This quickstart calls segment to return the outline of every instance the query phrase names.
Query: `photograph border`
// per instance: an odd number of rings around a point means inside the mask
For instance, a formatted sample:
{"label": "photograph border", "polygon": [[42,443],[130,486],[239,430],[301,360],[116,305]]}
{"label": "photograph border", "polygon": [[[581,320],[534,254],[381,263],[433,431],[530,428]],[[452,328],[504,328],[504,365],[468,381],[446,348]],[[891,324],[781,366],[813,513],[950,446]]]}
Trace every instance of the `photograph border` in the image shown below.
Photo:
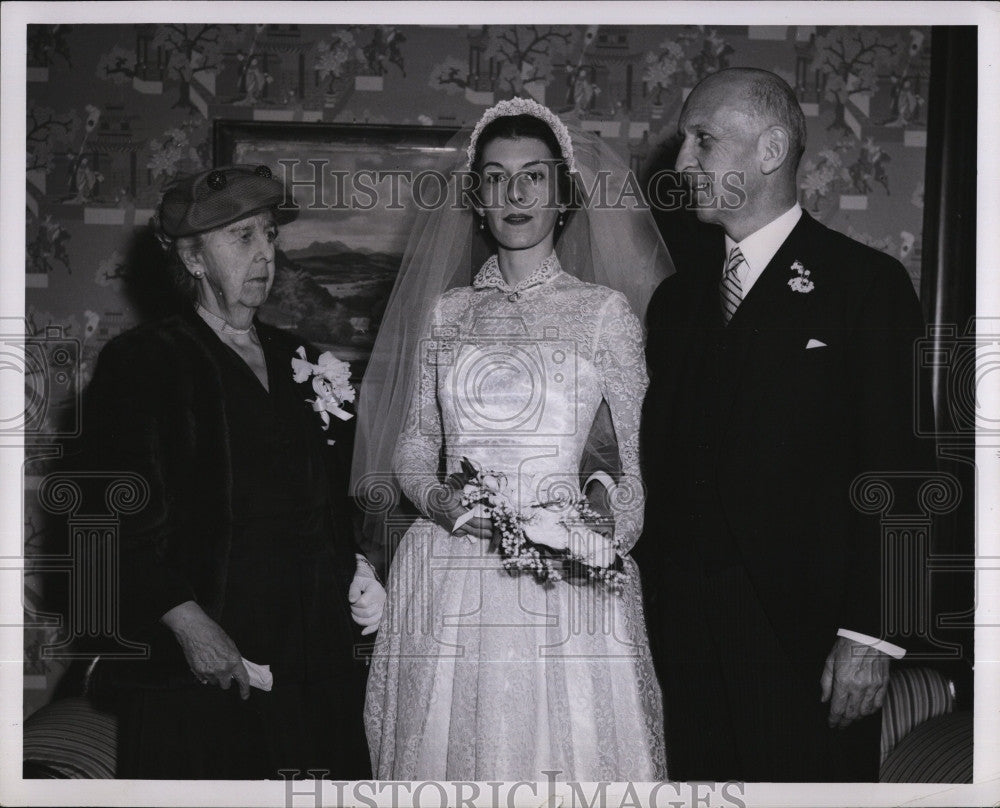
{"label": "photograph border", "polygon": [[[891,2],[821,2],[811,3],[595,3],[585,6],[588,22],[615,22],[627,14],[634,24],[745,24],[749,18],[759,24],[853,24],[864,25],[973,24],[979,29],[979,203],[977,207],[977,315],[984,324],[1000,324],[997,270],[1000,252],[994,233],[998,218],[997,184],[1000,180],[1000,146],[994,133],[1000,131],[1000,76],[994,55],[1000,51],[1000,28],[995,5],[973,2],[902,4]],[[966,785],[924,784],[748,784],[741,796],[746,805],[986,805],[1000,800],[1000,685],[1000,537],[995,492],[1000,490],[1000,440],[981,434],[977,436],[976,545],[976,698],[974,783]],[[20,588],[14,583],[23,572],[21,555],[23,492],[18,481],[23,471],[23,441],[0,438],[2,545],[0,658],[4,731],[0,735],[0,800],[5,804],[291,805],[287,783],[27,781],[20,780],[21,742],[22,641]],[[24,322],[24,151],[23,110],[25,103],[25,28],[28,23],[75,22],[121,23],[122,5],[94,4],[7,3],[3,8],[3,141],[11,145],[0,157],[0,233],[4,234],[3,271],[0,275],[0,318]],[[130,6],[129,14],[136,20],[197,20],[240,15],[262,21],[322,21],[323,16],[343,22],[418,24],[479,24],[507,19],[560,23],[580,13],[580,3],[524,3],[503,4],[342,3],[338,4],[141,4]],[[0,402],[23,401],[23,377],[4,372],[0,377]],[[984,387],[981,407],[987,418],[998,409],[1000,389]],[[293,804],[312,805],[312,798],[306,790]],[[540,804],[526,794],[508,804]],[[697,792],[688,791],[681,801],[697,800]],[[611,788],[607,794],[623,796],[624,789]]]}

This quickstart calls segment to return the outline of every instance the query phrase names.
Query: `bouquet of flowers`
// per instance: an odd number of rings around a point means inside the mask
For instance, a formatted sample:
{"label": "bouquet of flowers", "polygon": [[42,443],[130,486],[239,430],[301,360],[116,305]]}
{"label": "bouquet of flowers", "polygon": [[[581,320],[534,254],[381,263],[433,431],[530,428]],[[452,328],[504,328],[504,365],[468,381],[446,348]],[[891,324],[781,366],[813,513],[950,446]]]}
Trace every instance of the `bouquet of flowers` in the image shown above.
{"label": "bouquet of flowers", "polygon": [[341,405],[355,401],[355,391],[350,382],[350,367],[348,363],[338,359],[329,351],[322,353],[315,364],[308,362],[304,347],[300,345],[291,361],[294,381],[299,384],[312,378],[312,387],[316,395],[315,399],[306,399],[320,416],[325,431],[329,429],[331,414],[341,420],[346,421],[352,418],[353,414],[343,409]]}
{"label": "bouquet of flowers", "polygon": [[595,582],[617,590],[627,577],[619,551],[620,544],[614,535],[613,526],[609,519],[596,511],[584,497],[533,503],[525,508],[517,508],[511,500],[505,475],[480,469],[463,456],[461,463],[461,472],[450,477],[449,483],[462,489],[462,505],[469,509],[454,525],[453,532],[474,517],[493,519],[493,535],[489,550],[500,553],[503,567],[512,575],[524,572],[532,574],[538,583],[549,584],[562,580],[572,583]]}

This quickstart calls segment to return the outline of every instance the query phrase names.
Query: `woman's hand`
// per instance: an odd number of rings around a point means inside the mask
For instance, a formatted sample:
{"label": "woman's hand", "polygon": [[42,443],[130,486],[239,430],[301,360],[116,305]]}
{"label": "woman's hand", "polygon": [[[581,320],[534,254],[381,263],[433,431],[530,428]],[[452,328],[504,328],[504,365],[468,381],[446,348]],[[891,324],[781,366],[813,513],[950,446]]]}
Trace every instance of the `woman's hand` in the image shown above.
{"label": "woman's hand", "polygon": [[382,617],[386,595],[384,588],[377,578],[373,568],[368,560],[362,556],[358,554],[356,571],[349,589],[348,599],[351,605],[352,618],[358,625],[363,627],[362,636],[368,635],[378,630]]}
{"label": "woman's hand", "polygon": [[427,497],[427,506],[431,519],[450,533],[457,535],[467,535],[475,539],[491,539],[493,534],[493,526],[492,519],[475,516],[461,526],[457,531],[453,531],[455,522],[469,510],[461,503],[462,495],[461,489],[450,485],[446,484],[436,486]]}
{"label": "woman's hand", "polygon": [[233,680],[237,682],[242,700],[248,699],[250,692],[249,677],[241,656],[232,640],[220,626],[214,621],[193,601],[188,601],[171,609],[161,617],[162,622],[172,630],[182,649],[191,671],[202,684],[212,683],[227,691]]}

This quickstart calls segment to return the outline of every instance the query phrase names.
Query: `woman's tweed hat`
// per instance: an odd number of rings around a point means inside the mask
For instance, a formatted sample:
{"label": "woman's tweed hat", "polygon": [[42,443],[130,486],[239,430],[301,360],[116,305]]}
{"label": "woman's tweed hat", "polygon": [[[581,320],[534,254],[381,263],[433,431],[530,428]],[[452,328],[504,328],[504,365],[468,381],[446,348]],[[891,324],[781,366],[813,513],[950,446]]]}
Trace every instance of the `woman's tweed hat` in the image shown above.
{"label": "woman's tweed hat", "polygon": [[262,210],[273,208],[280,225],[296,218],[298,211],[282,183],[275,179],[267,166],[237,165],[218,167],[177,179],[166,188],[154,219],[154,225],[165,237],[174,238],[199,234],[230,224]]}

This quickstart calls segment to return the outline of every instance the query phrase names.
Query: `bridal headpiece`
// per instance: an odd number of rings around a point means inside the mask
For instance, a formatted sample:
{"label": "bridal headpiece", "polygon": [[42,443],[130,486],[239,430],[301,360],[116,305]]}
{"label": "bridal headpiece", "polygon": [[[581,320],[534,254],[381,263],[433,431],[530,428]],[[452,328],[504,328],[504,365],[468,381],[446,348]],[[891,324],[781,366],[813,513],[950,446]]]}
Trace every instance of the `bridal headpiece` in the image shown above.
{"label": "bridal headpiece", "polygon": [[477,143],[484,128],[498,118],[521,115],[527,115],[540,119],[549,126],[556,138],[570,173],[577,171],[570,132],[561,119],[545,106],[530,98],[514,97],[516,98],[501,101],[486,111],[474,127],[467,151],[469,168],[471,169],[475,162]]}

